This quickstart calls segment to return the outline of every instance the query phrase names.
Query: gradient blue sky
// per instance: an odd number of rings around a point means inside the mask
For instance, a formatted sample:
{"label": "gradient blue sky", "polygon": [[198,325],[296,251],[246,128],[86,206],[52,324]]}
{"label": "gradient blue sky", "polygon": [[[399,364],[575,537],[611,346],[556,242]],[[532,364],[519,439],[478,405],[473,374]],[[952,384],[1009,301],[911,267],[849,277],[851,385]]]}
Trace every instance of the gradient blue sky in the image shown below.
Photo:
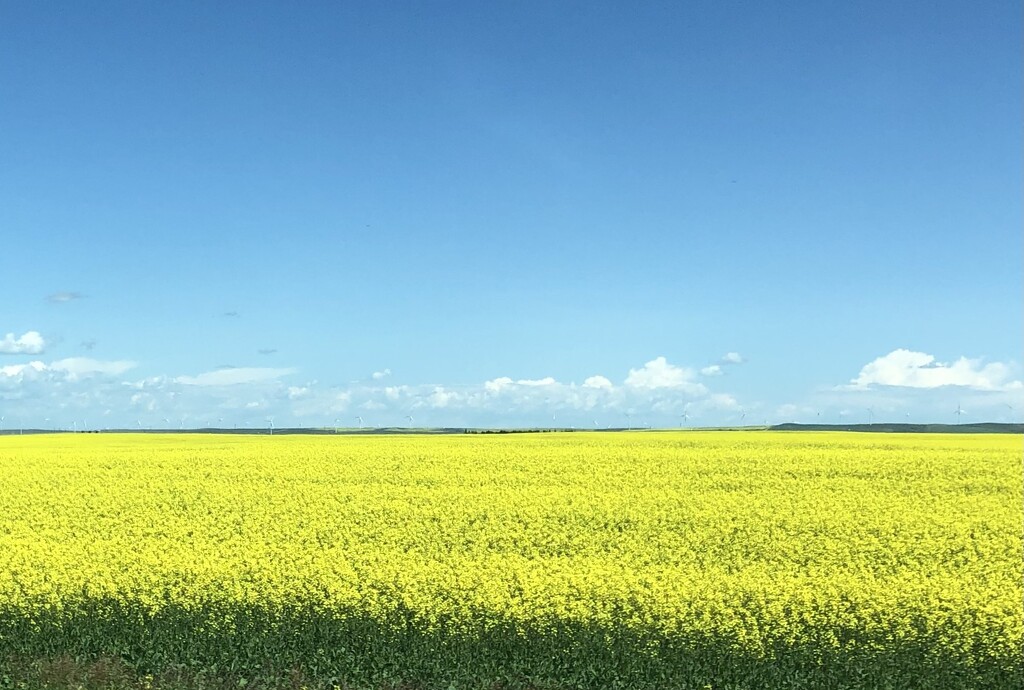
{"label": "gradient blue sky", "polygon": [[438,425],[624,425],[697,423],[866,420],[951,421],[959,404],[972,420],[1022,417],[1022,12],[1020,2],[717,2],[435,3],[86,2],[4,3],[0,18],[0,415],[30,426],[225,425],[356,423]]}

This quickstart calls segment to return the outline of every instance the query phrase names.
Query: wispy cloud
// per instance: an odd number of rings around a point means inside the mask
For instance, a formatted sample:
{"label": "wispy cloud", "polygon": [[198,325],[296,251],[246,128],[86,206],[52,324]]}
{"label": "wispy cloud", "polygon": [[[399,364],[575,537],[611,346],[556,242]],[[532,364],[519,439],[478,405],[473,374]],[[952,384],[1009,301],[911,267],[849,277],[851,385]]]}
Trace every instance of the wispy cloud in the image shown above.
{"label": "wispy cloud", "polygon": [[703,404],[710,409],[732,411],[740,410],[740,406],[735,397],[729,394],[719,393],[708,395]]}
{"label": "wispy cloud", "polygon": [[77,300],[83,299],[86,296],[78,292],[68,291],[59,291],[47,295],[46,299],[49,303],[58,304],[71,302]]}
{"label": "wispy cloud", "polygon": [[81,357],[73,357],[59,360],[46,364],[40,361],[35,361],[24,364],[7,366],[0,369],[0,374],[10,377],[24,376],[26,374],[46,374],[50,380],[63,380],[72,382],[97,376],[117,376],[137,367],[137,362],[127,360],[107,361]]}
{"label": "wispy cloud", "polygon": [[221,369],[202,373],[195,376],[179,376],[173,380],[177,383],[190,386],[229,386],[270,381],[295,373],[296,369],[288,368],[238,367],[237,368]]}
{"label": "wispy cloud", "polygon": [[744,363],[745,359],[737,352],[728,352],[719,359],[716,363],[710,364],[700,369],[700,375],[707,377],[720,376],[725,374],[726,368],[735,366]]}
{"label": "wispy cloud", "polygon": [[291,400],[295,400],[307,397],[311,394],[311,388],[307,386],[290,386],[287,390],[288,398]]}
{"label": "wispy cloud", "polygon": [[381,380],[390,376],[392,371],[388,368],[378,371],[372,372],[372,378],[375,380]]}
{"label": "wispy cloud", "polygon": [[49,365],[49,370],[63,372],[73,379],[82,378],[97,375],[118,376],[136,367],[137,363],[129,360],[105,361],[82,357],[74,357],[55,361]]}
{"label": "wispy cloud", "polygon": [[221,313],[221,317],[228,318],[236,318],[240,317],[240,313],[236,311],[226,311]]}
{"label": "wispy cloud", "polygon": [[278,350],[275,348],[262,348],[257,350],[257,354],[262,355],[269,355],[277,353]]}
{"label": "wispy cloud", "polygon": [[35,331],[29,331],[17,338],[13,333],[9,333],[2,339],[0,339],[0,354],[39,354],[45,351],[46,346],[46,342],[39,332]]}
{"label": "wispy cloud", "polygon": [[86,350],[91,351],[96,347],[97,341],[93,339],[88,339],[90,340],[85,340],[80,342],[80,347]]}

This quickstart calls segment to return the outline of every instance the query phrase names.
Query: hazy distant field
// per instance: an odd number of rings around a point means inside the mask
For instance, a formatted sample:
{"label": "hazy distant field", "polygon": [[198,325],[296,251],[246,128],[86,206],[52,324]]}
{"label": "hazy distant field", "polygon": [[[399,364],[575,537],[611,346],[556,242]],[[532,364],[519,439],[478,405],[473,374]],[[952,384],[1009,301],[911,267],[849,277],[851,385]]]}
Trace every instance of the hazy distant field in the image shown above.
{"label": "hazy distant field", "polygon": [[159,675],[172,667],[241,686],[300,676],[309,686],[404,687],[683,688],[875,687],[910,688],[1019,688],[1024,680],[1021,438],[1012,436],[874,435],[749,432],[655,432],[471,437],[292,437],[73,435],[0,438],[0,666],[16,671],[35,658],[119,656],[137,673]]}

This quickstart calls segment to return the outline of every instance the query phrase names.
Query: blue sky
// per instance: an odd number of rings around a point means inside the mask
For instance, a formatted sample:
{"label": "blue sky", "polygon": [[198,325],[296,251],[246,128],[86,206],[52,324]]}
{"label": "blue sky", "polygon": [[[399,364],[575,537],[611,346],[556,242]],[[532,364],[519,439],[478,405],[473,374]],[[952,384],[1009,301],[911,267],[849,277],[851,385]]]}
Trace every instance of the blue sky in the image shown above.
{"label": "blue sky", "polygon": [[858,420],[952,421],[958,404],[971,420],[1006,420],[1024,415],[1022,344],[1021,4],[998,2],[398,3],[7,3],[0,11],[0,277],[0,416],[29,425],[262,425],[356,424],[479,425],[667,425],[753,422]]}

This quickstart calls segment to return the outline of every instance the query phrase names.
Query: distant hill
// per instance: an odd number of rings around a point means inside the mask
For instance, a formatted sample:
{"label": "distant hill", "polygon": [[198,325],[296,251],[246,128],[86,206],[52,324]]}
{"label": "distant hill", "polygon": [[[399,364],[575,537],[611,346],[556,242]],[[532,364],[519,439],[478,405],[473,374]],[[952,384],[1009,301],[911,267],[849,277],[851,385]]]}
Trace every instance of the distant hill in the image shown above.
{"label": "distant hill", "polygon": [[965,434],[992,433],[1024,434],[1024,424],[1016,423],[1006,423],[986,422],[984,423],[956,424],[920,424],[898,423],[850,424],[805,424],[789,423],[770,426],[769,430],[790,431],[842,431],[892,433],[961,433]]}

